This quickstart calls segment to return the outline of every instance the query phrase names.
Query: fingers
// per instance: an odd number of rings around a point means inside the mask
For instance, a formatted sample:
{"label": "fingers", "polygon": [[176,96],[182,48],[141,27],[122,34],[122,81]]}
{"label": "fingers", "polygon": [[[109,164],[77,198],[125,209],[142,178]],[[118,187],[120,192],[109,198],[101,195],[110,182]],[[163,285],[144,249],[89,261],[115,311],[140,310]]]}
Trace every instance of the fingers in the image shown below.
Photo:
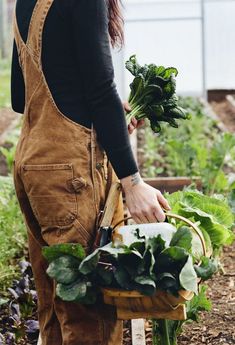
{"label": "fingers", "polygon": [[165,215],[161,207],[157,201],[156,202],[155,206],[144,209],[140,209],[139,211],[131,212],[130,212],[132,216],[136,223],[141,224],[148,223],[152,223],[161,222],[165,221]]}
{"label": "fingers", "polygon": [[131,135],[136,128],[137,128],[138,122],[135,118],[132,118],[131,121],[128,126],[128,130]]}
{"label": "fingers", "polygon": [[141,120],[139,120],[137,124],[137,128],[138,128],[142,127],[145,123],[145,120],[143,119]]}
{"label": "fingers", "polygon": [[137,119],[133,117],[131,120],[130,124],[128,126],[128,130],[130,134],[132,134],[134,130],[144,125],[145,123],[144,119],[138,121]]}
{"label": "fingers", "polygon": [[168,202],[159,190],[157,193],[157,197],[158,201],[162,207],[166,210],[171,210],[171,208]]}
{"label": "fingers", "polygon": [[128,126],[128,130],[129,134],[132,134],[135,129],[135,128],[132,124],[131,122]]}
{"label": "fingers", "polygon": [[123,106],[125,111],[127,112],[131,112],[132,109],[131,108],[129,103],[127,102],[129,101],[125,101],[124,103],[123,101]]}
{"label": "fingers", "polygon": [[166,218],[165,214],[159,203],[157,202],[154,212],[154,215],[159,222],[164,222]]}

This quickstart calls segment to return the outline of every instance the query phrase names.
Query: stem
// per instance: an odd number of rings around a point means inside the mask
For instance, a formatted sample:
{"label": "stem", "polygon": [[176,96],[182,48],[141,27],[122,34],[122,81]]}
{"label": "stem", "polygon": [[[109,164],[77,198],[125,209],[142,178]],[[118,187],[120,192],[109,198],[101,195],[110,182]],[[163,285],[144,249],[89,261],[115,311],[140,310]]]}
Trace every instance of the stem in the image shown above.
{"label": "stem", "polygon": [[164,319],[160,319],[162,320],[153,320],[153,345],[173,345],[170,340],[169,333],[168,324],[168,320]]}
{"label": "stem", "polygon": [[129,123],[132,118],[134,117],[138,120],[146,116],[145,115],[143,112],[144,107],[140,105],[136,105],[134,106],[130,104],[131,108],[132,106],[132,111],[126,114],[126,119],[128,123]]}
{"label": "stem", "polygon": [[164,344],[167,345],[171,345],[170,342],[168,328],[168,320],[164,319],[159,321],[162,322],[163,330],[163,334]]}

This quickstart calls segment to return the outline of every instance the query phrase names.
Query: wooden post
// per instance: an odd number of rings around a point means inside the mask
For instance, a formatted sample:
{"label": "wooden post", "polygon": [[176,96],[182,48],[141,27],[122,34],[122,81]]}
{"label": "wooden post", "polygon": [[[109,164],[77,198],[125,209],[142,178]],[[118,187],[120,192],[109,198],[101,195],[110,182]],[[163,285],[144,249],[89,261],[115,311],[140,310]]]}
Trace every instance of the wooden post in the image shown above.
{"label": "wooden post", "polygon": [[6,58],[7,56],[7,0],[0,0],[0,54],[1,58]]}

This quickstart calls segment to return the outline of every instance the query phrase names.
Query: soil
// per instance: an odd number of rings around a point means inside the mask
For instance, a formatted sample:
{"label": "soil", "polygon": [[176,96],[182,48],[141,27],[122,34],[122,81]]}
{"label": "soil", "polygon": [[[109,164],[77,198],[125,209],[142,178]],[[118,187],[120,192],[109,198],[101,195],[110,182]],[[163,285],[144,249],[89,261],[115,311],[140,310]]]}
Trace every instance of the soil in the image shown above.
{"label": "soil", "polygon": [[216,102],[214,101],[210,103],[212,107],[212,108],[217,115],[221,121],[230,132],[235,132],[235,108],[229,101],[225,100],[224,100],[220,102]]}
{"label": "soil", "polygon": [[12,109],[2,108],[4,109],[0,109],[0,137],[7,129],[11,124],[19,115],[11,110]]}
{"label": "soil", "polygon": [[[201,319],[199,323],[194,322],[184,325],[182,334],[178,339],[178,345],[234,345],[235,343],[235,242],[233,246],[225,248],[222,260],[222,263],[224,267],[225,273],[224,275],[217,274],[213,279],[208,282],[209,287],[207,293],[208,297],[211,299],[213,304],[211,312],[201,313],[200,318]],[[124,345],[132,345],[130,325],[130,321],[124,322]],[[152,345],[151,326],[151,322],[145,321],[146,337],[146,345]]]}

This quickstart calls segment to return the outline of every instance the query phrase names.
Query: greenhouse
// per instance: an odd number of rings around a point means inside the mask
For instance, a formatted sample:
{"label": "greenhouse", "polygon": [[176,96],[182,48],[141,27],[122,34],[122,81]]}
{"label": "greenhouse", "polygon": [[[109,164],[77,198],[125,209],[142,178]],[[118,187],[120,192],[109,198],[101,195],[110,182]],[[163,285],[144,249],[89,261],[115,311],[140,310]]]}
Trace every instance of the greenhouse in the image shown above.
{"label": "greenhouse", "polygon": [[235,0],[0,0],[0,345],[223,345],[235,345],[234,271],[235,267],[235,33],[234,27]]}

